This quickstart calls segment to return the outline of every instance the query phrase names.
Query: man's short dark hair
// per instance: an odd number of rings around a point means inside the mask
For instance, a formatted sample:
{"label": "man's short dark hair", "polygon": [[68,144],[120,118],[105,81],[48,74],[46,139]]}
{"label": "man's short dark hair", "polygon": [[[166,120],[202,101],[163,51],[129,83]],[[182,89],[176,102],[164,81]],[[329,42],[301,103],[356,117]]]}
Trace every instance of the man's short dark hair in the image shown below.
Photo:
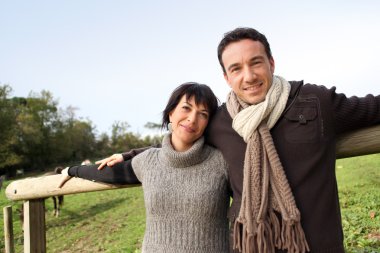
{"label": "man's short dark hair", "polygon": [[243,27],[239,27],[229,32],[225,33],[223,38],[220,42],[218,46],[218,59],[224,73],[226,73],[226,71],[224,65],[222,61],[222,55],[226,47],[230,44],[234,42],[237,42],[246,39],[248,39],[261,42],[265,49],[268,59],[272,59],[272,55],[269,43],[266,38],[265,35],[252,28]]}
{"label": "man's short dark hair", "polygon": [[209,122],[214,115],[219,105],[219,101],[213,92],[210,87],[204,84],[200,84],[195,82],[187,82],[177,87],[172,93],[166,106],[162,114],[162,128],[166,130],[170,122],[169,115],[176,107],[183,96],[186,96],[187,100],[193,97],[195,102],[197,105],[202,104],[205,106],[208,111],[209,117]]}

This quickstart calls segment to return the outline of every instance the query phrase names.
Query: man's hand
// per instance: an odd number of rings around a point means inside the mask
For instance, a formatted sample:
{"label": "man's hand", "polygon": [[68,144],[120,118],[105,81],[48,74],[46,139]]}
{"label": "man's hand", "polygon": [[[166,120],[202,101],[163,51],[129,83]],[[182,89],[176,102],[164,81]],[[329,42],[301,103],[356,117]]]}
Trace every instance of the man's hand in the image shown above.
{"label": "man's hand", "polygon": [[98,166],[98,170],[100,170],[107,166],[111,167],[116,164],[124,161],[122,154],[113,154],[113,155],[109,157],[95,162],[95,164],[101,164]]}
{"label": "man's hand", "polygon": [[72,178],[72,177],[68,175],[68,173],[69,167],[67,167],[61,171],[61,176],[62,178],[58,185],[58,188],[61,188],[66,182]]}

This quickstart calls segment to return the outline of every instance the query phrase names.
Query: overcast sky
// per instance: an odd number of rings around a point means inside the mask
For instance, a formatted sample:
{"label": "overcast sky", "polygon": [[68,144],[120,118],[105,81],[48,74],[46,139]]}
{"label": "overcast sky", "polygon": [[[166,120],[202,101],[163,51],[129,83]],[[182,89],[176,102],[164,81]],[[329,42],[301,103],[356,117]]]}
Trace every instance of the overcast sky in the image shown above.
{"label": "overcast sky", "polygon": [[224,33],[240,26],[253,27],[265,34],[270,42],[276,65],[275,73],[289,80],[300,80],[329,87],[336,86],[338,92],[350,95],[380,94],[379,60],[380,56],[380,0],[363,0],[273,1],[226,1],[222,0],[208,1],[159,0],[155,1],[74,0],[24,1],[19,0],[9,1],[0,0],[0,85],[9,84],[13,89],[12,96],[28,96],[29,92],[51,91],[62,109],[70,105],[78,108],[77,115],[92,120],[98,133],[109,132],[113,121],[127,121],[131,126],[131,131],[144,134],[146,130],[143,126],[148,121],[160,123],[160,117],[171,91],[180,84],[191,80],[210,85],[223,103],[229,88],[225,82],[217,59],[216,48]]}

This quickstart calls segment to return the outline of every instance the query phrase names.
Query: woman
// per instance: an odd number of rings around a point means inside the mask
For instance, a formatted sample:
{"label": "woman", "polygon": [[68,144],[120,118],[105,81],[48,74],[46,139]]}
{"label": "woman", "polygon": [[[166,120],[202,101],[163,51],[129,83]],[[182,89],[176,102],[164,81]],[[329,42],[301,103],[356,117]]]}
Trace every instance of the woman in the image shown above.
{"label": "woman", "polygon": [[[227,165],[219,151],[205,144],[203,134],[210,119],[214,114],[218,106],[218,100],[208,86],[196,83],[184,83],[174,90],[163,113],[163,119],[162,128],[169,128],[169,133],[165,135],[162,144],[162,148],[152,148],[143,152],[132,159],[133,173],[129,171],[124,182],[133,183],[141,182],[143,188],[146,211],[146,229],[142,248],[144,252],[212,252],[219,253],[228,252],[228,231],[227,210],[229,203],[229,197],[227,183]],[[106,182],[121,183],[117,180],[112,181],[112,173],[126,172],[117,168],[109,169],[101,172],[97,170],[97,166],[77,166],[64,170],[70,176],[77,176],[89,179],[101,179],[101,174],[106,172]]]}

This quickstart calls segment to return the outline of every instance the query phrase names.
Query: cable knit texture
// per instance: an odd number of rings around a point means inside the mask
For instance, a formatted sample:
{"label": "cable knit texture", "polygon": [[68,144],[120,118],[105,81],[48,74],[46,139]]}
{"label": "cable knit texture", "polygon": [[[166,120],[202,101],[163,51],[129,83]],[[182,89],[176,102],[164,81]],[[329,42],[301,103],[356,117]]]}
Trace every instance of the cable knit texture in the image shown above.
{"label": "cable knit texture", "polygon": [[153,148],[146,151],[133,158],[132,163],[135,174],[142,183],[146,212],[146,229],[143,244],[143,253],[176,252],[191,253],[198,252],[212,252],[219,253],[228,252],[229,247],[227,211],[229,204],[229,197],[227,189],[227,165],[219,151],[209,146],[205,145],[203,137],[196,142],[190,149],[184,152],[176,152],[172,147],[170,141],[170,135],[166,135],[163,140],[161,148]]}
{"label": "cable knit texture", "polygon": [[[244,253],[254,252],[263,253],[270,253],[275,252],[275,248],[285,249],[290,253],[303,253],[310,250],[301,225],[300,213],[296,205],[292,192],[275,148],[269,129],[273,127],[281,115],[286,105],[290,90],[290,85],[285,79],[274,75],[272,84],[263,102],[256,105],[249,105],[240,100],[232,91],[227,101],[227,109],[233,119],[233,127],[243,138],[247,145],[245,156],[242,199],[240,211],[234,225],[234,235],[233,247]],[[280,211],[282,220],[281,224],[273,210]]]}

